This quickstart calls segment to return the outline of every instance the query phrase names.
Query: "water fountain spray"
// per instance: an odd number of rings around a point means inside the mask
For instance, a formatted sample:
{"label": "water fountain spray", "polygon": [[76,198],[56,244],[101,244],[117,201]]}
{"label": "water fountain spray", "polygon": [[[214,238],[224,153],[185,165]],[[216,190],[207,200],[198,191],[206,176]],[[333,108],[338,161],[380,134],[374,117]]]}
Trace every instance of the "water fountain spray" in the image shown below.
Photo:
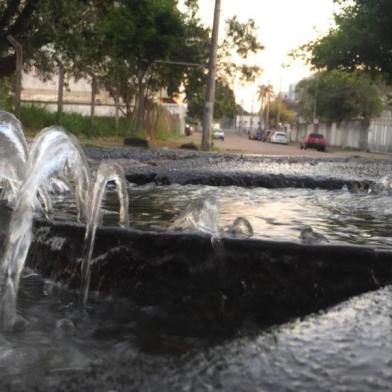
{"label": "water fountain spray", "polygon": [[79,210],[79,215],[85,217],[87,212],[87,194],[90,187],[90,173],[86,158],[75,138],[66,133],[62,127],[50,127],[43,130],[36,138],[31,148],[26,167],[26,176],[17,194],[6,241],[4,254],[0,263],[0,327],[5,328],[12,326],[16,319],[16,301],[20,277],[30,245],[32,237],[32,226],[36,196],[39,189],[48,184],[50,177],[68,165],[75,184],[77,205]]}
{"label": "water fountain spray", "polygon": [[123,170],[115,161],[102,161],[98,168],[95,181],[91,186],[91,190],[89,193],[89,206],[82,261],[81,282],[81,298],[82,306],[85,306],[87,301],[91,274],[91,262],[95,239],[96,229],[100,219],[101,206],[105,193],[108,182],[114,182],[116,187],[120,204],[120,213],[119,222],[121,226],[129,226],[129,218],[128,211],[129,201],[125,177]]}

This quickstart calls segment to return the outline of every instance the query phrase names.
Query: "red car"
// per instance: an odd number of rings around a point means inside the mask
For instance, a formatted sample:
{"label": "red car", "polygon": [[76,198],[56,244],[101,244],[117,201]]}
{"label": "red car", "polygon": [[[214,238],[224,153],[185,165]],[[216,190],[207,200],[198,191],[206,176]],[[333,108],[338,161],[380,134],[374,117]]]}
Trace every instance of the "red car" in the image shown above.
{"label": "red car", "polygon": [[302,141],[300,143],[300,148],[303,149],[312,148],[316,149],[320,151],[326,151],[326,141],[323,135],[321,134],[315,133],[311,133],[303,137]]}

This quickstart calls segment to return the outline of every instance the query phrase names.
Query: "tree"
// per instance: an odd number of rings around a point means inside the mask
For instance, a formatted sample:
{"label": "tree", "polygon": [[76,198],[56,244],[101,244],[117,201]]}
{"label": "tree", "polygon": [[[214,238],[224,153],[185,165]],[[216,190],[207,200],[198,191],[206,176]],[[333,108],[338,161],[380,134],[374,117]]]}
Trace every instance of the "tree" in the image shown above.
{"label": "tree", "polygon": [[86,26],[91,26],[90,11],[95,8],[97,4],[101,5],[108,2],[107,0],[0,0],[0,77],[10,75],[15,69],[15,57],[6,36],[11,35],[23,45],[23,56],[26,64],[34,62],[43,72],[51,72],[56,64],[54,57],[65,47],[71,48],[69,41],[73,42],[73,51],[77,50],[83,33],[87,31]]}
{"label": "tree", "polygon": [[[257,94],[258,100],[260,103],[260,122],[264,127],[269,125],[270,105],[270,98],[273,97],[274,93],[273,89],[271,85],[260,85],[257,90]],[[264,116],[264,120],[263,122],[263,118]]]}
{"label": "tree", "polygon": [[0,77],[7,76],[11,74],[15,69],[15,54],[10,50],[11,46],[7,39],[8,34],[14,36],[14,38],[23,42],[31,40],[33,33],[34,20],[33,16],[36,11],[38,0],[28,0],[24,1],[18,0],[0,0]]}
{"label": "tree", "polygon": [[[225,38],[219,47],[218,54],[218,74],[220,78],[225,79],[227,83],[232,84],[234,79],[238,78],[244,82],[254,82],[261,72],[261,68],[257,65],[250,65],[245,62],[251,54],[255,54],[264,49],[264,46],[257,40],[257,27],[254,20],[250,19],[242,23],[235,16],[226,20]],[[239,59],[233,61],[233,54]]]}
{"label": "tree", "polygon": [[[220,99],[218,90],[223,88],[224,86],[232,91],[233,82],[238,79],[245,83],[254,81],[261,72],[261,68],[256,65],[250,65],[245,62],[251,53],[256,53],[264,48],[257,39],[256,28],[255,22],[251,19],[243,23],[239,22],[236,17],[226,20],[226,34],[225,38],[219,46],[218,51],[218,62],[216,99]],[[189,70],[186,74],[184,82],[189,115],[193,117],[201,118],[203,114],[203,108],[205,97],[205,91],[207,80],[207,75],[204,69],[200,67]],[[190,57],[194,63],[205,64],[205,68],[207,68],[209,54],[210,31],[202,26],[200,20],[195,17],[197,10],[193,8],[190,14],[194,24],[190,24],[192,27],[188,49],[188,53],[196,53],[196,56]],[[215,116],[222,115],[232,116],[234,106],[230,103],[230,111],[224,114],[220,111],[222,107],[218,103],[214,109]],[[232,60],[236,57],[236,61]]]}
{"label": "tree", "polygon": [[270,110],[269,121],[269,122],[268,126],[274,126],[279,125],[278,122],[283,123],[292,123],[294,119],[294,113],[289,110],[284,102],[280,100],[279,96],[278,98],[271,102],[269,112]]}
{"label": "tree", "polygon": [[339,122],[360,117],[368,119],[380,113],[382,109],[382,102],[377,88],[374,84],[370,77],[360,72],[335,71],[324,71],[310,78],[302,80],[297,87],[297,92],[299,99],[299,114],[305,119],[309,121],[316,117],[323,121],[330,122]]}
{"label": "tree", "polygon": [[136,129],[140,128],[144,110],[145,99],[148,94],[168,84],[166,79],[161,77],[170,73],[166,65],[158,62],[171,59],[177,47],[182,47],[184,30],[183,19],[179,11],[175,0],[122,0],[113,3],[108,11],[108,15],[104,28],[104,32],[107,45],[112,48],[110,54],[114,61],[110,61],[113,70],[120,68],[124,74],[115,73],[120,76],[119,82],[130,83],[129,89],[133,89],[137,103],[137,110],[135,122]]}
{"label": "tree", "polygon": [[226,84],[222,81],[218,80],[216,84],[216,90],[214,108],[214,116],[217,120],[226,117],[230,119],[234,119],[236,112],[236,103],[234,93],[232,89]]}
{"label": "tree", "polygon": [[316,41],[306,45],[302,48],[310,53],[310,62],[317,68],[369,71],[374,74],[386,76],[388,80],[392,82],[392,9],[390,0],[335,0],[343,7],[341,12],[335,16],[336,27],[332,28],[327,35]]}

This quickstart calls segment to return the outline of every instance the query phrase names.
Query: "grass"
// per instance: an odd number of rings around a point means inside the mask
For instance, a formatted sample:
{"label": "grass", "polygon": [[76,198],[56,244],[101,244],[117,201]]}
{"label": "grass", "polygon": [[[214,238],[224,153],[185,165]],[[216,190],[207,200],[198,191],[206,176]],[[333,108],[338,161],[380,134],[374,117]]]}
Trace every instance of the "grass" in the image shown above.
{"label": "grass", "polygon": [[[159,116],[157,122],[150,126],[151,130],[147,131],[146,129],[135,132],[133,123],[122,116],[119,120],[119,130],[117,131],[115,125],[115,119],[111,117],[96,116],[92,124],[90,116],[84,116],[78,113],[62,113],[60,119],[58,119],[57,113],[48,111],[45,106],[33,105],[26,105],[22,106],[21,119],[27,134],[31,137],[35,136],[40,130],[46,127],[57,124],[62,126],[68,131],[77,136],[81,143],[87,143],[99,145],[123,145],[123,138],[128,136],[151,139],[155,139],[159,141],[165,141],[178,139],[181,135],[179,129],[178,124],[173,121],[168,114]],[[145,123],[143,128],[147,128]]]}
{"label": "grass", "polygon": [[62,113],[60,119],[58,119],[57,114],[49,111],[43,106],[32,105],[22,106],[21,117],[22,124],[31,133],[35,133],[40,130],[51,125],[57,124],[62,126],[67,130],[77,136],[90,138],[99,136],[104,137],[114,136],[118,137],[133,134],[133,126],[124,118],[120,118],[119,127],[119,131],[116,130],[115,125],[114,118],[110,117],[104,117],[98,116],[94,118],[93,124],[90,117],[75,113]]}

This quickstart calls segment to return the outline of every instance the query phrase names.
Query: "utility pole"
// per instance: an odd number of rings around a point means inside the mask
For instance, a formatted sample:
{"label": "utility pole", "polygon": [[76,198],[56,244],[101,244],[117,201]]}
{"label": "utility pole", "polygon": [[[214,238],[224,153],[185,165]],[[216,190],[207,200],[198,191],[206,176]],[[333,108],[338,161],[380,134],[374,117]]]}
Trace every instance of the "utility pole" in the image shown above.
{"label": "utility pole", "polygon": [[266,107],[265,111],[266,119],[265,121],[266,125],[266,129],[270,128],[269,127],[269,123],[270,109],[270,100],[271,86],[269,81],[268,83],[268,87],[266,99],[267,99],[266,103]]}
{"label": "utility pole", "polygon": [[16,58],[16,71],[15,94],[15,113],[18,118],[20,118],[21,110],[21,100],[22,80],[22,76],[23,54],[23,49],[21,44],[12,36],[8,34],[7,39],[15,50]]}
{"label": "utility pole", "polygon": [[58,96],[57,113],[56,118],[57,124],[61,125],[61,118],[63,110],[63,100],[64,80],[64,76],[65,72],[64,65],[59,58],[55,58],[59,68],[58,89]]}
{"label": "utility pole", "polygon": [[204,111],[203,125],[202,142],[202,150],[209,150],[211,143],[211,128],[213,119],[213,115],[215,95],[216,68],[217,62],[217,56],[218,38],[221,0],[215,0],[215,8],[213,26],[210,50],[209,67],[206,101]]}
{"label": "utility pole", "polygon": [[318,98],[319,82],[320,76],[319,72],[317,72],[316,81],[316,88],[314,100],[313,111],[313,132],[317,133],[319,128],[319,121],[317,117],[318,105]]}
{"label": "utility pole", "polygon": [[280,76],[279,89],[279,93],[277,99],[278,97],[278,107],[276,121],[276,129],[279,130],[280,130],[280,119],[281,115],[282,97],[282,79]]}
{"label": "utility pole", "polygon": [[97,92],[97,82],[95,74],[92,73],[90,74],[91,78],[91,93],[90,112],[90,134],[91,136],[94,132],[95,124],[94,125],[95,109],[95,99]]}

